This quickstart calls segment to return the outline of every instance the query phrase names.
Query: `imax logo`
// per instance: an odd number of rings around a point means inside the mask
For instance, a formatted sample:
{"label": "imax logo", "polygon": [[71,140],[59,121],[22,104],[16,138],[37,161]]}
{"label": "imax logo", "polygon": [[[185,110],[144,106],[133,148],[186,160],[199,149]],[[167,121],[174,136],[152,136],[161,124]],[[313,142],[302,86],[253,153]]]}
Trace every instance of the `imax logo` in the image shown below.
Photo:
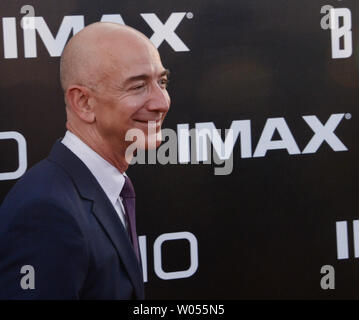
{"label": "imax logo", "polygon": [[[235,144],[239,141],[241,158],[248,158],[265,157],[269,150],[286,150],[291,155],[316,153],[323,143],[328,144],[334,152],[349,150],[337,136],[334,132],[344,117],[350,120],[351,114],[332,114],[324,124],[314,115],[303,116],[302,118],[314,134],[301,151],[284,117],[267,119],[259,139],[253,152],[251,120],[238,120],[232,121],[230,128],[226,129],[223,137],[221,129],[217,129],[213,122],[195,123],[195,128],[189,129],[189,124],[177,124],[177,132],[169,128],[163,129],[157,134],[155,121],[148,121],[148,140],[142,130],[135,128],[128,130],[125,137],[126,141],[131,142],[126,150],[126,161],[130,164],[154,164],[158,163],[163,165],[170,164],[197,164],[201,163],[208,164],[225,165],[215,169],[215,175],[229,175],[233,169],[233,151]],[[146,141],[151,146],[149,150],[145,150]],[[163,142],[157,150],[156,145],[159,141]],[[276,132],[280,139],[273,139]]]}
{"label": "imax logo", "polygon": [[[325,142],[336,152],[341,151],[347,151],[348,149],[334,133],[335,130],[345,115],[341,114],[332,114],[324,125],[315,115],[302,116],[303,119],[313,132],[314,134],[302,151],[298,147],[293,135],[284,118],[271,118],[267,119],[258,142],[253,153],[252,151],[251,120],[236,120],[232,122],[230,129],[226,129],[226,136],[223,142],[219,131],[213,122],[199,123],[195,123],[195,129],[196,161],[207,161],[209,148],[208,141],[210,141],[220,160],[226,160],[230,158],[236,141],[240,138],[240,146],[241,158],[264,157],[269,150],[285,149],[291,155],[316,153],[320,146]],[[180,124],[178,127],[178,142],[180,163],[188,163],[190,160],[190,133],[188,124]],[[278,132],[280,140],[273,140],[274,132]],[[345,116],[349,117],[349,113]]]}
{"label": "imax logo", "polygon": [[[22,18],[21,25],[23,30],[24,52],[25,58],[37,58],[36,33],[40,37],[51,57],[59,57],[61,54],[71,34],[75,34],[84,28],[84,16],[80,15],[73,16],[66,16],[65,15],[55,37],[51,32],[46,22],[43,17],[26,17]],[[150,39],[157,49],[165,40],[171,46],[174,51],[178,52],[185,51],[189,51],[189,49],[175,32],[176,29],[186,15],[186,12],[175,12],[170,15],[164,24],[154,13],[139,14],[154,32]],[[18,58],[18,50],[16,22],[16,17],[4,17],[2,20],[3,33],[4,55],[4,59],[11,59]],[[101,21],[108,22],[113,22],[121,24],[125,24],[121,14],[107,14],[102,16]]]}

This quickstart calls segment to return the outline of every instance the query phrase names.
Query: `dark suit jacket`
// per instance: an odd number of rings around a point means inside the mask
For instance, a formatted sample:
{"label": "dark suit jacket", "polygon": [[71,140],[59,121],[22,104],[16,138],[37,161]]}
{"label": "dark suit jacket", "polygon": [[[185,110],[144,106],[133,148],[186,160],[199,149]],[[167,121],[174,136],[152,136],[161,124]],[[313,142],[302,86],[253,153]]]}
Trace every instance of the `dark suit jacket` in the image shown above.
{"label": "dark suit jacket", "polygon": [[[53,147],[49,156],[29,170],[15,185],[4,200],[0,209],[0,299],[144,299],[142,271],[126,231],[114,208],[95,178],[81,160],[58,140]],[[25,275],[20,273],[21,267],[30,264],[35,270],[35,289],[22,289],[20,282]]]}

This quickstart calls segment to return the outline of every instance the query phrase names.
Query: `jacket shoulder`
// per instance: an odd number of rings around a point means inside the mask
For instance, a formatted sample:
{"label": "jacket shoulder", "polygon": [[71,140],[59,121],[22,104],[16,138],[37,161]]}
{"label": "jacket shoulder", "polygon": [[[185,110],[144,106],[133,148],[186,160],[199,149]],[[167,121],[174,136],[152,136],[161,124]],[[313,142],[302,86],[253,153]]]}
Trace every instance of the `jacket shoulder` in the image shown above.
{"label": "jacket shoulder", "polygon": [[13,211],[27,203],[40,202],[52,203],[60,205],[65,203],[76,194],[76,189],[72,180],[66,171],[55,163],[50,161],[46,158],[35,165],[26,172],[15,184],[9,192],[2,203],[0,211]]}

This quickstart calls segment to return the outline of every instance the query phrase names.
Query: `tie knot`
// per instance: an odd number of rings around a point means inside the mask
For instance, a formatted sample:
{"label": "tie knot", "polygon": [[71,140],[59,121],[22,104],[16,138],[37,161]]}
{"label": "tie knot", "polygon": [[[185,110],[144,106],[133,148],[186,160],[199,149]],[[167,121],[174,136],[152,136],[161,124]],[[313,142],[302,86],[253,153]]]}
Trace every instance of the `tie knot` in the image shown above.
{"label": "tie knot", "polygon": [[135,192],[131,181],[127,176],[123,176],[125,177],[125,183],[120,194],[121,197],[124,198],[135,198]]}

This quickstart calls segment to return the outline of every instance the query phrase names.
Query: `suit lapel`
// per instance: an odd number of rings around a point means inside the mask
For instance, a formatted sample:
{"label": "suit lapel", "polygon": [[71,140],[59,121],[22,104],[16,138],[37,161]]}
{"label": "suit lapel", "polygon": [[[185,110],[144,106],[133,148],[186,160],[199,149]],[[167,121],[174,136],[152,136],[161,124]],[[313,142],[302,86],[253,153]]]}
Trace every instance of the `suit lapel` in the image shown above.
{"label": "suit lapel", "polygon": [[115,210],[109,200],[106,197],[106,201],[102,201],[99,199],[95,200],[92,209],[94,214],[100,222],[120,255],[135,289],[137,296],[139,297],[143,296],[142,291],[142,274],[140,266],[127,233]]}
{"label": "suit lapel", "polygon": [[48,159],[63,167],[73,180],[80,194],[85,198],[93,201],[92,211],[102,226],[119,254],[134,287],[137,298],[143,299],[144,295],[143,290],[142,271],[126,231],[117,213],[96,179],[82,161],[71,151],[64,145],[58,139],[52,149]]}

